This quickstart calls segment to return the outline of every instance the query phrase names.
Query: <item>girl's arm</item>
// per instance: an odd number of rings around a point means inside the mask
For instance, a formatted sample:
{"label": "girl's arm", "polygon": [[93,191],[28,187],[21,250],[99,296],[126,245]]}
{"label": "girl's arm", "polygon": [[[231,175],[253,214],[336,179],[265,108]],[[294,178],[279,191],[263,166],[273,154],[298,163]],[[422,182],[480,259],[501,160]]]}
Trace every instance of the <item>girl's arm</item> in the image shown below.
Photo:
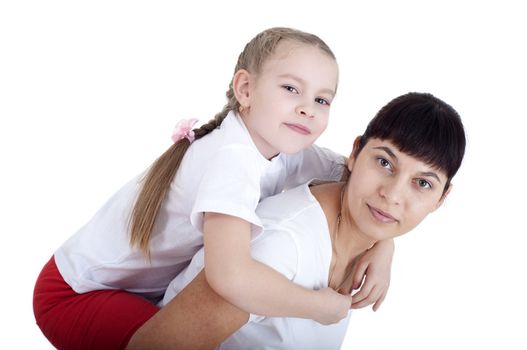
{"label": "girl's arm", "polygon": [[310,180],[315,179],[326,181],[343,181],[347,176],[347,158],[329,149],[314,145],[311,146],[294,155],[288,156],[287,169],[286,188],[292,188],[305,183]]}
{"label": "girl's arm", "polygon": [[213,349],[246,323],[249,317],[248,313],[237,308],[215,293],[208,284],[203,271],[174,298],[140,328],[136,332],[128,342],[127,350],[162,350],[167,349],[198,350]]}
{"label": "girl's arm", "polygon": [[205,272],[207,280],[212,289],[228,301],[241,309],[254,314],[275,317],[295,317],[312,319],[323,324],[335,323],[347,316],[351,303],[351,297],[347,295],[342,295],[329,288],[322,289],[317,291],[307,289],[295,284],[268,266],[253,259],[250,253],[250,224],[243,219],[219,213],[205,213],[203,223],[205,254]]}
{"label": "girl's arm", "polygon": [[358,289],[360,286],[360,290],[353,295],[353,301],[352,308],[357,309],[373,304],[373,311],[377,311],[380,306],[383,302],[389,288],[391,268],[394,251],[394,242],[392,238],[388,240],[379,241],[371,248],[361,256],[354,270],[352,278],[353,284],[353,289]]}

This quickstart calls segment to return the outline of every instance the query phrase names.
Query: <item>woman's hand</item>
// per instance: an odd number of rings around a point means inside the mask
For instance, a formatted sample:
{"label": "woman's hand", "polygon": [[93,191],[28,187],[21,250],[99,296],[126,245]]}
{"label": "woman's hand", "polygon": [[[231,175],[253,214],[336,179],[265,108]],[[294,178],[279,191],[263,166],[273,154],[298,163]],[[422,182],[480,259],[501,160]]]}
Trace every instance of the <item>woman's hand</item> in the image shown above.
{"label": "woman's hand", "polygon": [[377,311],[384,300],[388,290],[390,283],[391,268],[394,250],[394,244],[393,239],[384,241],[380,241],[362,255],[357,262],[351,277],[352,285],[353,290],[360,289],[353,296],[352,309],[358,309],[373,304],[372,311]]}

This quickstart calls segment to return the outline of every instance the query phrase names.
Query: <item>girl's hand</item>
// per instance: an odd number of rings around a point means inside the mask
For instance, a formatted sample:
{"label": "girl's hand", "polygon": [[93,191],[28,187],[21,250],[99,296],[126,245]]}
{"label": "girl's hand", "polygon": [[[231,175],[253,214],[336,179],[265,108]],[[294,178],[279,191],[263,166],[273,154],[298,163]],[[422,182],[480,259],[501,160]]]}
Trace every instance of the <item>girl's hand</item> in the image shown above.
{"label": "girl's hand", "polygon": [[351,277],[353,282],[352,289],[360,289],[353,296],[353,303],[351,307],[354,309],[362,308],[373,303],[372,311],[377,311],[384,300],[388,290],[390,282],[391,267],[394,249],[393,239],[385,241],[379,241],[371,248],[361,256],[355,267]]}
{"label": "girl's hand", "polygon": [[321,308],[321,315],[313,320],[323,325],[327,325],[339,322],[341,320],[347,316],[352,303],[352,299],[351,295],[347,294],[341,294],[330,288],[325,288],[315,292],[321,297],[319,300]]}

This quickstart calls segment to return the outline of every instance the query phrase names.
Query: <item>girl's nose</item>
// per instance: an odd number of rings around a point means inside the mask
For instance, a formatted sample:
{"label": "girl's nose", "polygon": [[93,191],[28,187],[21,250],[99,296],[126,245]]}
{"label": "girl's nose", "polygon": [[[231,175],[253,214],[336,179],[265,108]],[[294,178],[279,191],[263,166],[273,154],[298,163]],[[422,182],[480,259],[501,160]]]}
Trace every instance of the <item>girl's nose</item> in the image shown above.
{"label": "girl's nose", "polygon": [[303,117],[312,118],[314,118],[315,117],[314,112],[314,108],[310,106],[306,103],[297,106],[296,111],[297,114]]}

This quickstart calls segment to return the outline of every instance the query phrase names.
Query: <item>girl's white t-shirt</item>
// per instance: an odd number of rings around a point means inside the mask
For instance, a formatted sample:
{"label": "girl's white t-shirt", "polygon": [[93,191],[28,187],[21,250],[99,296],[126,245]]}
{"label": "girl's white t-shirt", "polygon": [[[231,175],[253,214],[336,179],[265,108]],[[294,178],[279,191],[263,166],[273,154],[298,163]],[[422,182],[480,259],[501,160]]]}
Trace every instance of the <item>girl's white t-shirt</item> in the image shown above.
{"label": "girl's white t-shirt", "polygon": [[[256,212],[262,221],[265,233],[252,240],[251,253],[254,258],[271,267],[285,276],[291,281],[309,289],[321,289],[328,286],[328,277],[332,253],[332,247],[326,217],[318,202],[312,195],[307,184],[262,200]],[[339,349],[343,341],[351,314],[351,310],[346,318],[335,324],[326,326],[309,319],[282,317],[267,317],[252,315],[248,322],[219,346],[219,349]],[[160,306],[164,306],[184,288],[204,267],[204,252],[202,248],[195,256],[187,268],[171,282]]]}
{"label": "girl's white t-shirt", "polygon": [[168,284],[188,263],[192,257],[203,245],[202,228],[202,216],[204,212],[217,212],[239,217],[251,223],[251,232],[254,238],[260,233],[262,225],[255,211],[260,199],[273,195],[311,179],[338,180],[342,177],[344,157],[326,149],[312,146],[301,152],[293,155],[280,154],[268,161],[256,148],[241,118],[232,112],[224,120],[220,127],[204,137],[192,143],[185,155],[157,217],[150,245],[150,258],[145,257],[139,249],[130,247],[129,223],[131,211],[138,193],[144,173],[129,182],[108,200],[90,221],[60,247],[54,254],[57,266],[65,281],[78,293],[104,289],[121,289],[140,294],[155,301],[162,297]]}

